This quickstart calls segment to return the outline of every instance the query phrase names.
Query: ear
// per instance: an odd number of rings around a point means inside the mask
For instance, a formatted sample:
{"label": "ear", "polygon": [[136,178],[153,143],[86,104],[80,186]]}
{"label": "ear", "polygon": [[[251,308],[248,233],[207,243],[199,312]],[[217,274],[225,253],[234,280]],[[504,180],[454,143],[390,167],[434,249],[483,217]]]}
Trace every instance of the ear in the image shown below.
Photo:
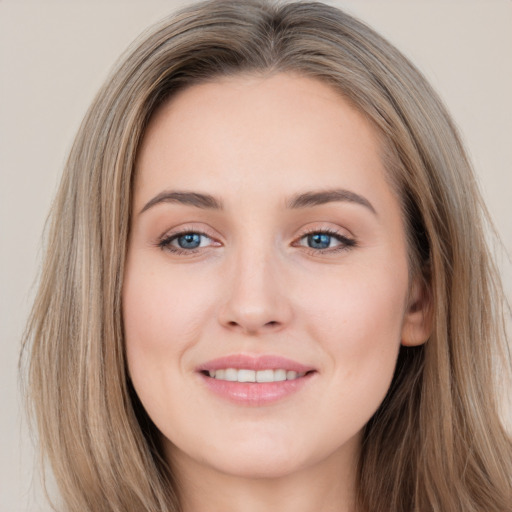
{"label": "ear", "polygon": [[428,285],[420,274],[413,281],[408,298],[408,302],[403,321],[401,337],[401,344],[405,346],[418,346],[426,342],[431,334],[433,326],[433,308],[431,291]]}

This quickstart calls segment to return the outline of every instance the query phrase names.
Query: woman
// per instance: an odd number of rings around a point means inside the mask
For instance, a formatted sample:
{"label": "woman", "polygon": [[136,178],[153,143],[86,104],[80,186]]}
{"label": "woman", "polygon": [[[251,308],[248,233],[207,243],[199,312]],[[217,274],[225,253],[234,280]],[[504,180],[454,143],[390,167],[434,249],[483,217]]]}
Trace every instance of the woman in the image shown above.
{"label": "woman", "polygon": [[45,268],[29,327],[31,396],[44,449],[59,483],[66,510],[225,510],[456,511],[507,511],[511,502],[511,442],[499,419],[494,379],[497,357],[506,353],[500,283],[485,242],[488,220],[457,132],[443,106],[419,72],[393,47],[367,27],[338,10],[324,5],[216,1],[193,6],[160,24],[125,57],[92,104],[73,147],[53,211]]}

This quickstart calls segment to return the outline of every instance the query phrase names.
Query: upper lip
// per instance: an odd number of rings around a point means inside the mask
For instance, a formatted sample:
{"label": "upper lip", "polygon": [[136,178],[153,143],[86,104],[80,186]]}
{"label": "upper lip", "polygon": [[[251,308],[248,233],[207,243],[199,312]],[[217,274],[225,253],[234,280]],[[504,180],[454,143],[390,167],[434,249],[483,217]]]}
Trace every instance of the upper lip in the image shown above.
{"label": "upper lip", "polygon": [[289,371],[295,371],[298,373],[306,373],[315,369],[314,367],[302,364],[290,359],[276,355],[259,355],[233,354],[208,361],[198,366],[197,371],[205,371],[231,368],[252,370],[281,369]]}

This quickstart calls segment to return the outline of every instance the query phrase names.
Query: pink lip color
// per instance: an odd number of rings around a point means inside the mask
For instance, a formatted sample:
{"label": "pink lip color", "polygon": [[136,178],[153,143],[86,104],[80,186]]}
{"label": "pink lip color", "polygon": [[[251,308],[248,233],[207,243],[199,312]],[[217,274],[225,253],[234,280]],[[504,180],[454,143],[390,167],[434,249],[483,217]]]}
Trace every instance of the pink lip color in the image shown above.
{"label": "pink lip color", "polygon": [[199,371],[204,371],[231,368],[255,370],[276,369],[284,369],[288,371],[295,371],[298,373],[304,373],[315,369],[313,367],[304,365],[292,360],[280,356],[272,355],[256,355],[236,354],[223,357],[209,361],[201,365],[196,369]]}
{"label": "pink lip color", "polygon": [[[258,406],[269,404],[282,399],[300,390],[310,379],[315,374],[313,367],[304,365],[289,359],[274,355],[252,356],[239,354],[212,360],[201,365],[196,369],[208,389],[217,395],[239,405]],[[267,369],[282,369],[299,373],[312,372],[293,380],[265,383],[243,383],[219,380],[211,378],[203,373],[209,370],[228,369],[226,368],[247,369],[257,371]]]}

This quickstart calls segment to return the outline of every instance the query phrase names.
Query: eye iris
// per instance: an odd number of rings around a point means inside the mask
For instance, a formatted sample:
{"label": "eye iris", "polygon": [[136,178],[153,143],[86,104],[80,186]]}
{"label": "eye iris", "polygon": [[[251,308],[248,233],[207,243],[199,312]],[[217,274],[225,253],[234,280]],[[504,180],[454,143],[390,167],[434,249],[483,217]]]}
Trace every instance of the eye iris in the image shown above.
{"label": "eye iris", "polygon": [[180,247],[184,249],[193,249],[199,247],[201,242],[201,235],[196,233],[188,233],[178,237],[177,241]]}
{"label": "eye iris", "polygon": [[324,249],[329,247],[331,239],[330,235],[323,233],[316,233],[308,236],[308,243],[309,247],[319,249]]}

